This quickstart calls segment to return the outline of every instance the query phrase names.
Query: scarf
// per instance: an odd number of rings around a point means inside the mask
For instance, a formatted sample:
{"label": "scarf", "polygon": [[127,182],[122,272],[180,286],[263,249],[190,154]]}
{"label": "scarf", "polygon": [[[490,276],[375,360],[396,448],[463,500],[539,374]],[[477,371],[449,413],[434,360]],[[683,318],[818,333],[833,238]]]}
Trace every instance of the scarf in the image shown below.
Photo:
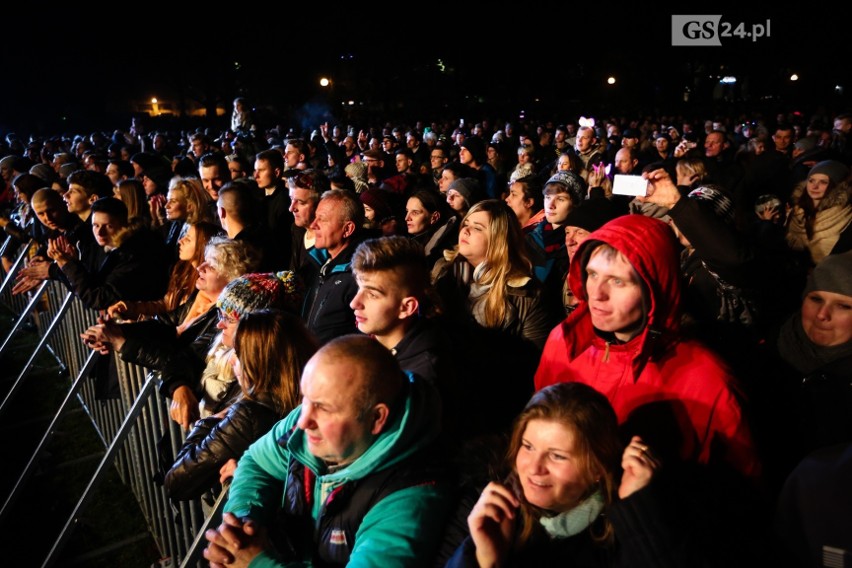
{"label": "scarf", "polygon": [[[471,310],[474,317],[479,324],[484,326],[485,318],[485,297],[491,288],[493,284],[483,284],[479,282],[486,267],[486,263],[482,262],[474,269],[470,285],[468,298],[471,303]],[[464,275],[465,279],[471,278],[466,272]],[[470,263],[464,263],[469,270]]]}
{"label": "scarf", "polygon": [[808,375],[838,360],[848,357],[852,357],[852,342],[830,347],[824,347],[817,345],[810,340],[804,331],[801,320],[801,312],[797,312],[782,326],[778,341],[778,351],[783,359],[801,373]]}
{"label": "scarf", "polygon": [[599,490],[576,506],[569,510],[551,517],[542,517],[539,522],[551,538],[566,538],[580,533],[590,526],[599,516],[603,510],[604,502],[601,492]]}

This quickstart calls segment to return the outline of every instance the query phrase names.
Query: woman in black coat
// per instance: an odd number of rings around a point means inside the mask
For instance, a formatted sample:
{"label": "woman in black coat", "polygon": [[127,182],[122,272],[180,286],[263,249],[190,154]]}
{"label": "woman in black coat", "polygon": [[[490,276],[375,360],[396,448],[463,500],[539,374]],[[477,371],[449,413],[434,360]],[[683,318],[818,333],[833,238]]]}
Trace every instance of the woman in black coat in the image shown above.
{"label": "woman in black coat", "polygon": [[782,482],[790,472],[805,456],[818,449],[852,442],[852,300],[852,252],[828,256],[815,266],[806,284],[800,309],[791,315],[765,345],[765,350],[755,354],[761,363],[762,372],[755,376],[754,403],[756,411],[756,434],[764,451],[768,480],[775,491],[779,491]]}
{"label": "woman in black coat", "polygon": [[165,476],[165,489],[170,498],[177,500],[188,500],[200,497],[209,491],[215,492],[219,489],[220,470],[230,460],[238,460],[251,443],[269,430],[271,426],[290,412],[300,401],[299,386],[301,371],[317,348],[315,341],[299,318],[277,310],[261,310],[245,314],[238,322],[234,346],[236,357],[234,369],[242,391],[236,402],[222,412],[197,421],[178,452],[175,462]]}
{"label": "woman in black coat", "polygon": [[706,565],[701,554],[694,554],[687,540],[677,538],[652,481],[660,464],[648,446],[637,436],[625,447],[621,444],[615,413],[606,398],[592,388],[580,383],[560,383],[541,390],[534,395],[516,421],[507,453],[509,472],[503,481],[488,483],[467,517],[468,535],[446,563],[447,568],[498,566],[585,566],[589,567]]}

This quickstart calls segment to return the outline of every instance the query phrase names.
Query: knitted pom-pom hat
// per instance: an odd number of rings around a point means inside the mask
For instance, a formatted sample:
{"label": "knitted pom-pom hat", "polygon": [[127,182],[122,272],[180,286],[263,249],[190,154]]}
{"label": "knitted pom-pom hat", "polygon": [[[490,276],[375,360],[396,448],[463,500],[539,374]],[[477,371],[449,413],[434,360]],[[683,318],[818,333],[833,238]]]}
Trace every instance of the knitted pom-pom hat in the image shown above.
{"label": "knitted pom-pom hat", "polygon": [[251,273],[240,276],[228,283],[220,294],[216,306],[227,316],[239,319],[247,313],[262,309],[277,308],[296,313],[300,310],[303,293],[303,287],[300,280],[293,271],[283,271],[276,273]]}

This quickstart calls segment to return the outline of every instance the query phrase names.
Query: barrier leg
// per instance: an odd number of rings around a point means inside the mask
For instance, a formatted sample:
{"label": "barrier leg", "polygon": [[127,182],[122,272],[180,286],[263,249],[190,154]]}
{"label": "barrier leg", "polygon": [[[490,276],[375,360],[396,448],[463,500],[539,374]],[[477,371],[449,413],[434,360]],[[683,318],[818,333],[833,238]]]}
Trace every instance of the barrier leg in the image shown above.
{"label": "barrier leg", "polygon": [[40,300],[49,282],[46,279],[38,288],[36,292],[24,310],[17,319],[14,325],[0,349],[0,358],[11,343],[14,337]]}
{"label": "barrier leg", "polygon": [[85,365],[75,380],[48,428],[5,502],[0,510],[0,525],[4,521],[19,494],[35,467],[42,452],[54,435],[55,429],[71,402],[76,396],[96,359],[96,352],[93,351]]}
{"label": "barrier leg", "polygon": [[124,421],[80,499],[42,565],[42,568],[47,568],[55,562],[59,553],[66,543],[71,534],[72,530],[92,498],[95,490],[104,479],[122,445],[134,426],[135,422],[147,403],[147,400],[156,387],[156,382],[148,380],[144,385]]}
{"label": "barrier leg", "polygon": [[[13,384],[0,406],[0,416],[7,407],[14,396],[23,384],[24,380],[29,373],[35,360],[60,322],[67,311],[73,298],[73,294],[68,293],[59,310],[29,359],[24,366],[21,372]],[[37,301],[40,295],[38,293],[31,304]],[[45,282],[40,289],[40,292],[46,284]],[[0,348],[0,353],[2,353],[2,348]],[[14,333],[14,329],[10,336]]]}

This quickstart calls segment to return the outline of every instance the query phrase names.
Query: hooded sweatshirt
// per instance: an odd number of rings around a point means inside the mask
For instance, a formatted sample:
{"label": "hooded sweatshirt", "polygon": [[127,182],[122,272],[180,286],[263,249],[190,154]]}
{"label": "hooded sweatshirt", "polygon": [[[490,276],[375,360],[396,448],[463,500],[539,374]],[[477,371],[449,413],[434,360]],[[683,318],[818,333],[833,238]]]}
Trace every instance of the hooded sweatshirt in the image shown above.
{"label": "hooded sweatshirt", "polygon": [[[579,249],[569,270],[569,285],[581,304],[549,334],[535,378],[536,391],[558,382],[579,381],[594,387],[609,399],[627,436],[639,435],[664,458],[707,464],[725,464],[750,477],[758,475],[760,467],[754,451],[751,432],[742,412],[737,384],[720,358],[699,343],[684,339],[679,335],[680,297],[680,279],[676,242],[672,231],[663,221],[640,215],[626,215],[609,222],[589,236]],[[585,268],[592,251],[601,243],[607,243],[622,253],[638,274],[647,296],[646,324],[639,334],[626,343],[615,342],[612,336],[593,328],[585,286]]]}
{"label": "hooded sweatshirt", "polygon": [[[350,464],[330,473],[322,461],[310,453],[304,431],[295,427],[301,411],[299,406],[250,447],[240,461],[224,511],[241,518],[248,517],[263,525],[274,519],[282,505],[292,494],[288,486],[295,459],[309,474],[303,478],[312,480],[310,514],[318,533],[323,525],[323,518],[339,489],[347,485],[354,487],[355,493],[372,475],[388,470],[416,457],[436,440],[440,430],[440,420],[435,417],[440,411],[439,394],[432,385],[409,374],[410,383],[404,404],[394,420],[363,454]],[[324,543],[325,549],[337,544],[352,547],[346,563],[347,567],[417,565],[427,563],[437,549],[449,502],[449,487],[442,483],[420,483],[386,494],[366,512],[354,537],[354,545],[339,531],[332,531],[332,542]],[[306,564],[284,562],[271,551],[266,551],[251,561],[252,568]]]}

